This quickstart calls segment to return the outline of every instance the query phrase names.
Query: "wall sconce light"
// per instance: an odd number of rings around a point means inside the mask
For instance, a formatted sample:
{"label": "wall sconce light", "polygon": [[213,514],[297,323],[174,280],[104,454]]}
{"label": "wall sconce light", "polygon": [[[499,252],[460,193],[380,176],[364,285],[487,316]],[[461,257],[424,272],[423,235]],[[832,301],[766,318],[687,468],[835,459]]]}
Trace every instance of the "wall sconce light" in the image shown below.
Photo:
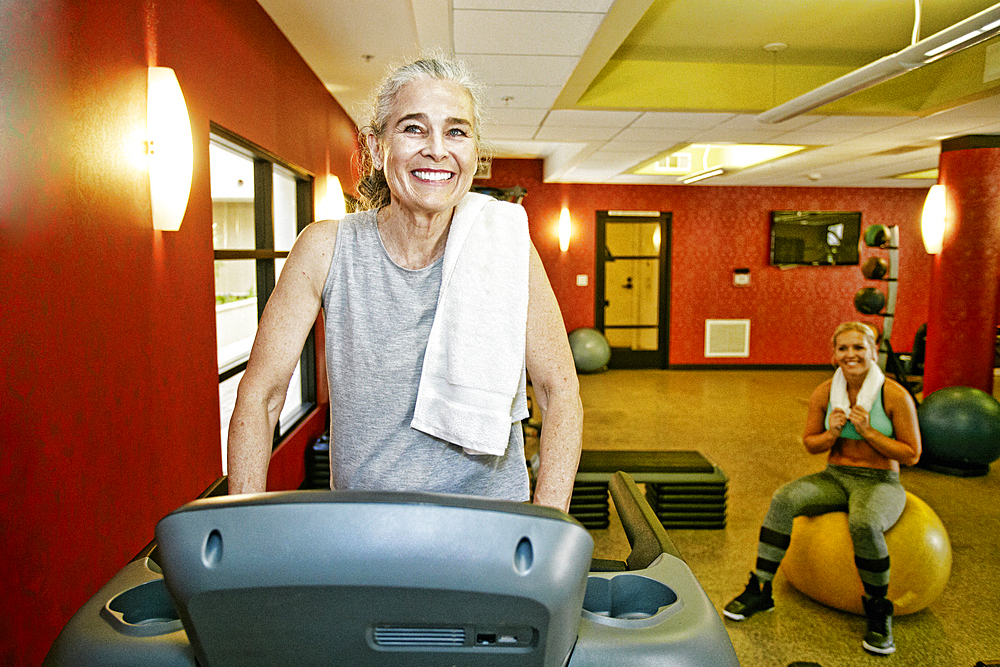
{"label": "wall sconce light", "polygon": [[946,208],[945,185],[938,184],[931,187],[925,200],[921,220],[921,233],[926,252],[933,255],[940,253],[942,249],[946,218]]}
{"label": "wall sconce light", "polygon": [[193,152],[191,128],[185,101],[174,71],[170,68],[151,66],[148,71],[147,104],[147,148],[153,228],[157,230],[176,231],[180,228],[189,198],[193,167]]}
{"label": "wall sconce light", "polygon": [[342,187],[338,177],[329,173],[326,178],[326,192],[318,208],[317,215],[317,219],[341,220],[347,215],[346,203]]}
{"label": "wall sconce light", "polygon": [[572,230],[571,221],[568,209],[563,207],[560,214],[560,218],[558,227],[559,243],[561,252],[566,252],[569,248],[571,234]]}

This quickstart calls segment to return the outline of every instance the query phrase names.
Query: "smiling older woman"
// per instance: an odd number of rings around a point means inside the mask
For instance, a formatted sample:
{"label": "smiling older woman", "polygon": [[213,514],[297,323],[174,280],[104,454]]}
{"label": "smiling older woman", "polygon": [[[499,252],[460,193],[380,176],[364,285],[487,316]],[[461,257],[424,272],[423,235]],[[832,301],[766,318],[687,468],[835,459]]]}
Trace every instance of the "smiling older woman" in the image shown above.
{"label": "smiling older woman", "polygon": [[883,533],[895,524],[903,511],[907,496],[899,480],[900,465],[914,465],[922,454],[915,402],[899,383],[885,377],[878,365],[878,349],[871,327],[858,321],[839,324],[832,337],[835,376],[816,387],[810,398],[803,443],[809,454],[827,454],[827,467],[822,471],[790,482],[776,490],[760,531],[756,566],[743,593],[726,605],[723,615],[739,622],[758,612],[774,609],[770,585],[791,540],[793,518],[802,515],[811,516],[834,511],[847,511],[856,564],[865,591],[863,602],[868,624],[862,647],[871,653],[887,655],[895,651],[891,627],[893,604],[886,598],[889,581],[889,555]]}
{"label": "smiling older woman", "polygon": [[300,350],[321,309],[324,313],[331,406],[331,487],[339,489],[414,490],[456,493],[523,501],[530,498],[520,421],[525,415],[525,376],[529,374],[544,421],[534,502],[567,510],[581,446],[582,412],[577,377],[559,308],[539,257],[528,237],[526,216],[522,207],[469,192],[481,154],[479,90],[461,64],[446,59],[423,59],[392,72],[377,93],[371,123],[360,132],[366,171],[358,189],[369,209],[337,221],[311,223],[297,239],[261,319],[230,426],[228,455],[231,493],[264,491],[272,435]]}

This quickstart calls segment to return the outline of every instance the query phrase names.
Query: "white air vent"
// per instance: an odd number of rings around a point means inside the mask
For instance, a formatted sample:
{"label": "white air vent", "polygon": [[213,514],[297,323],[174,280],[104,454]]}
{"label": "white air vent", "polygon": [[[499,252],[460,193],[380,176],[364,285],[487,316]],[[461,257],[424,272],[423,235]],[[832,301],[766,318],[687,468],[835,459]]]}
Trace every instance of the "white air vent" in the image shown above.
{"label": "white air vent", "polygon": [[705,341],[705,357],[749,357],[749,344],[750,322],[748,318],[738,320],[706,320]]}

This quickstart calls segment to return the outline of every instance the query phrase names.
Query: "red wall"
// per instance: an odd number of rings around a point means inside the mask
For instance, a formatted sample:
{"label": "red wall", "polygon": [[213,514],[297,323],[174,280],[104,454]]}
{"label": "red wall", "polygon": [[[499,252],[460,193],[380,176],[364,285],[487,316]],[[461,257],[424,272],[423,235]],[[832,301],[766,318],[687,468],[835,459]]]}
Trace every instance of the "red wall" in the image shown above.
{"label": "red wall", "polygon": [[[5,453],[0,459],[0,572],[4,586],[0,612],[6,623],[0,638],[0,664],[37,666],[68,617],[152,538],[155,521],[196,495],[221,473],[208,141],[211,120],[315,174],[336,173],[346,185],[353,183],[350,160],[355,147],[355,126],[253,0],[109,0],[82,2],[40,0],[0,4],[0,305],[0,437]],[[174,67],[188,104],[195,145],[194,177],[185,222],[178,233],[151,230],[148,182],[142,165],[147,65]],[[291,488],[302,482],[302,448],[326,425],[323,405],[281,450],[272,467],[270,488]]]}
{"label": "red wall", "polygon": [[[873,224],[898,225],[900,234],[900,274],[891,342],[897,351],[910,351],[917,326],[926,321],[931,257],[925,253],[920,236],[919,220],[926,189],[797,188],[604,185],[543,183],[541,161],[497,159],[493,162],[491,179],[475,182],[479,185],[504,188],[519,185],[528,190],[523,202],[528,213],[534,242],[547,269],[569,330],[594,325],[595,212],[599,210],[652,210],[672,212],[670,364],[816,365],[830,362],[830,336],[836,325],[845,320],[863,320],[883,326],[882,318],[860,315],[853,306],[853,294],[863,286],[875,286],[885,292],[887,283],[864,280],[859,267],[803,267],[785,270],[769,266],[769,217],[771,210],[861,210],[863,228]],[[705,359],[704,354],[704,323],[705,319],[751,319],[750,357],[745,359]],[[575,227],[569,251],[560,253],[556,229],[560,209],[567,205]],[[751,284],[745,287],[733,286],[733,269],[750,268]],[[874,253],[888,258],[888,251],[862,248],[862,261]],[[577,287],[576,274],[588,274],[588,287]]]}

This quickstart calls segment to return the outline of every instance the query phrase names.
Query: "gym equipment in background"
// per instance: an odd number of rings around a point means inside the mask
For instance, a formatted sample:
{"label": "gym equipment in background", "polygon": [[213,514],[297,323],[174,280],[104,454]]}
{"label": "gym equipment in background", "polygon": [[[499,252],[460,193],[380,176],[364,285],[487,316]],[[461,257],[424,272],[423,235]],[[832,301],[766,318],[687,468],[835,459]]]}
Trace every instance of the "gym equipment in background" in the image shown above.
{"label": "gym equipment in background", "polygon": [[[802,516],[795,518],[789,547],[779,568],[797,590],[825,605],[857,614],[864,614],[861,600],[865,590],[857,571],[846,512],[832,512],[812,517]],[[904,615],[924,609],[942,593],[950,576],[952,561],[952,552],[949,537],[939,517],[923,500],[907,491],[904,510],[898,521],[885,534],[891,566],[888,598],[893,601],[896,615]]]}
{"label": "gym equipment in background", "polygon": [[637,481],[645,483],[647,500],[660,523],[666,528],[689,529],[724,529],[726,524],[728,478],[722,470],[699,452],[688,450],[650,451],[594,450],[585,449],[582,453],[574,484],[569,512],[587,528],[598,529],[607,528],[610,522],[608,495],[609,483],[617,470],[624,471]]}
{"label": "gym equipment in background", "polygon": [[611,349],[607,340],[601,332],[591,328],[578,328],[569,333],[569,342],[577,371],[583,373],[597,372],[605,369],[611,356]]}
{"label": "gym equipment in background", "polygon": [[482,186],[473,186],[471,190],[478,193],[485,194],[499,200],[513,203],[520,204],[527,193],[526,189],[520,186],[516,186],[504,189]]}
{"label": "gym equipment in background", "polygon": [[876,224],[868,227],[864,233],[864,240],[867,247],[881,247],[888,244],[899,245],[893,242],[892,235],[890,228],[881,224]]}
{"label": "gym equipment in background", "polygon": [[861,314],[876,315],[883,318],[882,334],[879,348],[884,354],[880,356],[880,366],[889,373],[893,374],[898,382],[916,399],[917,390],[910,382],[902,362],[892,348],[891,341],[899,273],[899,232],[897,226],[888,227],[880,224],[868,226],[863,235],[867,247],[888,251],[889,256],[888,260],[876,255],[869,257],[862,265],[862,274],[867,279],[887,282],[887,295],[874,287],[863,287],[855,294],[854,301],[855,307]]}
{"label": "gym equipment in background", "polygon": [[377,665],[550,666],[647,665],[739,667],[739,662],[718,613],[630,478],[619,472],[610,485],[632,552],[625,562],[592,560],[593,539],[579,523],[558,510],[521,503],[440,494],[300,491],[198,499],[169,514],[157,526],[157,541],[119,572],[73,616],[54,643],[44,666],[218,667],[232,665]]}
{"label": "gym equipment in background", "polygon": [[934,471],[963,477],[986,475],[989,470],[989,464],[1000,458],[1000,403],[991,395],[976,388],[961,386],[953,386],[940,389],[925,397],[918,409],[918,415],[923,451],[919,465]]}
{"label": "gym equipment in background", "polygon": [[329,432],[324,432],[304,448],[304,476],[303,483],[297,488],[301,490],[318,489],[330,489],[330,441]]}
{"label": "gym equipment in background", "polygon": [[874,255],[865,260],[861,267],[862,274],[866,279],[873,280],[878,280],[883,278],[888,274],[889,268],[889,264],[884,258]]}
{"label": "gym equipment in background", "polygon": [[859,312],[870,315],[879,314],[885,306],[886,300],[885,295],[875,287],[863,287],[855,294],[854,301],[854,305]]}

